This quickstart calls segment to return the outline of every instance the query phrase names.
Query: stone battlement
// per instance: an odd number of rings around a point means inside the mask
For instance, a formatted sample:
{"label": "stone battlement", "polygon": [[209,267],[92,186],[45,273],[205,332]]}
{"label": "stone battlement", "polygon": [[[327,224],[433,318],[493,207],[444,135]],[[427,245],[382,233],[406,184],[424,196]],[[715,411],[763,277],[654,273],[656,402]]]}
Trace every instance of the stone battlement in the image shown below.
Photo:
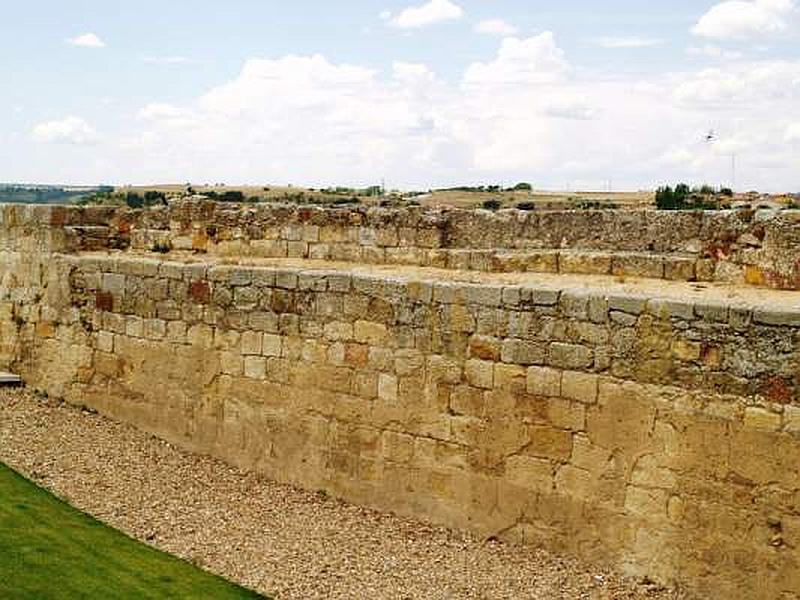
{"label": "stone battlement", "polygon": [[[224,256],[329,260],[369,264],[412,265],[490,272],[530,272],[613,275],[687,281],[712,281],[786,289],[800,289],[800,211],[576,211],[546,212],[507,210],[497,212],[444,209],[329,208],[265,204],[244,206],[182,200],[166,208],[141,211],[103,207],[63,207],[6,205],[0,208],[0,247],[14,243],[14,232],[34,231],[45,235],[53,250],[129,249],[151,251],[177,250]],[[42,230],[41,223],[52,225]]]}
{"label": "stone battlement", "polygon": [[[0,368],[11,367],[34,386],[136,425],[177,444],[309,489],[324,489],[345,499],[515,541],[539,544],[666,581],[682,583],[705,597],[772,598],[800,594],[800,514],[793,499],[800,490],[800,302],[793,288],[800,227],[793,214],[613,212],[534,213],[280,207],[237,208],[206,203],[185,203],[158,211],[0,206]],[[555,256],[556,269],[498,260],[497,256]],[[574,257],[600,265],[587,274],[566,265]],[[666,270],[677,258],[693,263],[679,276]]]}

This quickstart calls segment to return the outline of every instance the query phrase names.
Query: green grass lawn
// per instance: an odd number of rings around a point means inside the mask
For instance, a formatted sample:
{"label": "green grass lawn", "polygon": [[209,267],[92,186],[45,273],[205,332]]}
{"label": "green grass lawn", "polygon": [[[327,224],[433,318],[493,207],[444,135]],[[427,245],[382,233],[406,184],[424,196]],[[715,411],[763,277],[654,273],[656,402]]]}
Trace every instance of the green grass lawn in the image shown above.
{"label": "green grass lawn", "polygon": [[0,598],[5,600],[28,599],[113,599],[124,598],[147,599],[224,599],[263,598],[257,594],[205,572],[184,561],[146,546],[76,510],[0,463]]}

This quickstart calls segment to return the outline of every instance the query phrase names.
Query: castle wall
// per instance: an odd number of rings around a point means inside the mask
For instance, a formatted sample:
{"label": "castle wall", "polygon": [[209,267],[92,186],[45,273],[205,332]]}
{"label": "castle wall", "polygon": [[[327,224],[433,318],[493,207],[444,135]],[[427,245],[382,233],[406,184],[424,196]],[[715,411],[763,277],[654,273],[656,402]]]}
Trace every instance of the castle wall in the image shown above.
{"label": "castle wall", "polygon": [[[142,428],[176,444],[308,489],[322,489],[348,500],[502,538],[572,553],[665,581],[677,581],[708,597],[771,598],[800,594],[800,305],[790,291],[734,296],[672,282],[657,293],[610,279],[465,272],[414,266],[355,267],[349,264],[250,259],[251,265],[235,264],[213,251],[164,255],[132,251],[142,227],[115,213],[65,218],[33,212],[9,218],[7,210],[0,226],[0,325],[2,360],[33,386]],[[102,246],[128,246],[127,252],[80,251]],[[167,228],[174,242],[194,225]]]}

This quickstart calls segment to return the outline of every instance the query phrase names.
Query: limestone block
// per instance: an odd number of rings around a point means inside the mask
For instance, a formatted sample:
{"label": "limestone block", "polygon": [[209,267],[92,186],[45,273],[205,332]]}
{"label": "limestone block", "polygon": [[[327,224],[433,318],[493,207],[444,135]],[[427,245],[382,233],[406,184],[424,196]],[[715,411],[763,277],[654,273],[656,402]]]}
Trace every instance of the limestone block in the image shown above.
{"label": "limestone block", "polygon": [[467,303],[485,306],[498,307],[502,305],[503,301],[503,288],[496,286],[481,285],[479,286],[469,286],[465,288],[465,298]]}
{"label": "limestone block", "polygon": [[633,485],[629,485],[626,490],[624,508],[629,514],[651,520],[658,520],[667,518],[666,512],[669,495],[662,490],[637,487]]}
{"label": "limestone block", "polygon": [[587,500],[591,498],[594,486],[591,474],[587,471],[570,464],[560,466],[555,477],[555,488],[558,493],[568,498],[572,499]]}
{"label": "limestone block", "polygon": [[275,271],[275,286],[282,289],[289,290],[293,290],[297,288],[298,277],[297,273],[288,271]]}
{"label": "limestone block", "polygon": [[266,373],[267,359],[260,356],[244,356],[244,375],[248,378],[262,380],[266,378]]}
{"label": "limestone block", "polygon": [[287,251],[286,256],[289,258],[304,258],[308,257],[309,251],[309,243],[302,241],[289,241],[286,245]]}
{"label": "limestone block", "polygon": [[794,406],[785,406],[783,413],[783,427],[785,431],[795,434],[800,433],[800,407]]}
{"label": "limestone block", "polygon": [[431,381],[452,384],[456,384],[460,382],[462,378],[462,365],[457,361],[450,358],[438,355],[428,355],[426,364],[428,376]]}
{"label": "limestone block", "polygon": [[248,327],[254,330],[269,333],[277,333],[279,328],[279,317],[274,313],[268,312],[254,311],[249,313],[248,318]]}
{"label": "limestone block", "polygon": [[608,450],[592,443],[590,439],[585,435],[580,434],[573,437],[573,450],[570,462],[577,467],[594,474],[598,475],[606,471],[611,464],[611,452]]}
{"label": "limestone block", "polygon": [[448,407],[455,415],[463,415],[477,417],[483,416],[485,412],[485,407],[484,390],[479,388],[468,385],[458,385],[453,388],[450,394]]}
{"label": "limestone block", "polygon": [[588,319],[588,314],[589,296],[583,293],[566,290],[560,295],[559,304],[562,314],[567,317],[583,320]]}
{"label": "limestone block", "polygon": [[570,274],[593,274],[606,275],[611,273],[612,257],[610,254],[600,253],[594,253],[575,251],[562,251],[559,255],[558,264],[559,272]]}
{"label": "limestone block", "polygon": [[251,251],[254,256],[269,258],[282,258],[288,256],[288,242],[281,240],[273,240],[267,239],[265,240],[252,240],[250,243]]}
{"label": "limestone block", "polygon": [[702,344],[698,342],[680,339],[673,341],[671,349],[673,356],[682,361],[697,361],[700,359],[702,351]]}
{"label": "limestone block", "polygon": [[490,361],[486,361],[474,359],[470,359],[465,362],[464,369],[464,375],[468,383],[475,387],[486,389],[492,389],[493,385],[494,369],[494,363]]}
{"label": "limestone block", "polygon": [[608,297],[608,304],[611,311],[618,311],[630,314],[637,315],[641,314],[645,310],[647,303],[647,298],[627,295],[612,295]]}
{"label": "limestone block", "polygon": [[614,255],[612,262],[611,274],[619,276],[663,279],[665,270],[663,260],[660,256],[654,255]]}
{"label": "limestone block", "polygon": [[103,352],[109,353],[113,353],[114,349],[114,336],[112,333],[105,331],[101,331],[97,333],[97,349]]}
{"label": "limestone block", "polygon": [[205,349],[209,349],[213,347],[214,343],[214,331],[212,327],[206,324],[196,324],[189,327],[187,334],[187,342],[194,346]]}
{"label": "limestone block", "polygon": [[744,425],[746,428],[764,431],[778,431],[781,427],[781,415],[777,413],[758,407],[749,407],[745,409],[744,418]]}
{"label": "limestone block", "polygon": [[542,365],[545,361],[547,348],[544,343],[511,338],[504,341],[502,345],[501,358],[502,362],[517,364],[526,366],[531,365]]}
{"label": "limestone block", "polygon": [[548,364],[553,367],[569,369],[587,369],[592,367],[593,363],[593,353],[591,349],[580,345],[556,342],[549,345],[548,360]]}
{"label": "limestone block", "polygon": [[353,393],[358,397],[370,400],[376,398],[378,395],[378,374],[374,372],[364,371],[359,370],[355,372],[353,380]]}
{"label": "limestone block", "polygon": [[499,363],[495,363],[494,368],[494,388],[498,390],[503,390],[521,393],[526,391],[527,368],[519,365]]}
{"label": "limestone block", "polygon": [[534,425],[529,429],[530,442],[525,449],[526,454],[542,458],[564,461],[568,460],[572,451],[572,435],[570,432],[547,425]]}
{"label": "limestone block", "polygon": [[453,304],[445,307],[449,315],[449,329],[454,332],[465,332],[469,333],[475,331],[475,320],[469,308],[466,306],[458,304]]}
{"label": "limestone block", "polygon": [[384,324],[360,320],[355,322],[353,329],[353,337],[358,342],[378,346],[386,344],[389,338],[389,332]]}
{"label": "limestone block", "polygon": [[389,371],[393,370],[394,364],[394,354],[390,349],[381,347],[370,347],[369,350],[368,366],[372,369],[382,371]]}
{"label": "limestone block", "polygon": [[564,371],[561,380],[561,395],[565,398],[588,404],[596,402],[598,397],[598,387],[599,377],[593,374],[575,371]]}
{"label": "limestone block", "polygon": [[124,275],[113,273],[103,273],[102,278],[101,289],[117,297],[123,296],[125,292],[126,279]]}
{"label": "limestone block", "polygon": [[552,490],[554,482],[553,471],[554,473],[554,466],[550,461],[523,455],[515,455],[506,459],[505,466],[505,476],[507,480],[526,489],[545,492]]}
{"label": "limestone block", "polygon": [[241,352],[245,355],[262,355],[262,333],[255,331],[246,331],[242,333],[241,340]]}
{"label": "limestone block", "polygon": [[166,321],[159,319],[145,319],[144,322],[143,332],[145,338],[153,340],[162,340],[166,335]]}
{"label": "limestone block", "polygon": [[384,373],[380,373],[378,376],[378,382],[377,393],[380,400],[391,402],[396,402],[398,397],[398,381],[396,376]]}
{"label": "limestone block", "polygon": [[694,318],[694,308],[692,304],[679,301],[664,299],[652,299],[648,301],[647,308],[648,312],[656,317],[664,319],[669,318],[677,318],[689,321]]}
{"label": "limestone block", "polygon": [[696,278],[696,258],[672,257],[666,257],[664,260],[664,276],[666,280],[683,281],[694,281]]}
{"label": "limestone block", "polygon": [[226,351],[220,352],[220,366],[222,373],[235,377],[243,375],[243,370],[244,364],[242,355],[236,352]]}
{"label": "limestone block", "polygon": [[728,320],[728,307],[723,305],[709,304],[694,304],[694,311],[698,318],[711,322],[717,322],[726,323]]}
{"label": "limestone block", "polygon": [[776,326],[800,327],[800,310],[795,310],[779,311],[759,308],[753,311],[753,320],[757,323]]}
{"label": "limestone block", "polygon": [[538,396],[545,397],[556,397],[561,396],[561,384],[562,372],[551,368],[534,366],[527,369],[526,386],[528,393]]}
{"label": "limestone block", "polygon": [[186,343],[187,329],[186,323],[179,321],[171,321],[167,323],[166,339],[173,343],[183,344]]}
{"label": "limestone block", "polygon": [[586,412],[585,406],[579,402],[574,402],[557,398],[552,398],[547,405],[547,412],[548,420],[555,428],[579,432],[585,430]]}
{"label": "limestone block", "polygon": [[280,335],[272,334],[265,334],[262,335],[262,340],[261,355],[268,357],[277,357],[281,356],[282,348],[282,338]]}

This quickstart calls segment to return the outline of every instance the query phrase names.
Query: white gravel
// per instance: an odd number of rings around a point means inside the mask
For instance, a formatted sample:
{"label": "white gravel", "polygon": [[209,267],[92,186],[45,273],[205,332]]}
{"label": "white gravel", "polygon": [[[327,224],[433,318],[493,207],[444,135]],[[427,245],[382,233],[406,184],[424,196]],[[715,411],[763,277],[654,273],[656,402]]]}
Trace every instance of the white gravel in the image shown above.
{"label": "white gravel", "polygon": [[688,596],[644,582],[629,581],[612,572],[538,550],[482,541],[471,535],[364,508],[266,480],[235,469],[215,459],[184,452],[156,438],[92,413],[42,398],[28,391],[0,389],[0,460],[99,519],[145,542],[277,599],[343,598],[432,599],[470,598],[481,599],[682,599]]}

